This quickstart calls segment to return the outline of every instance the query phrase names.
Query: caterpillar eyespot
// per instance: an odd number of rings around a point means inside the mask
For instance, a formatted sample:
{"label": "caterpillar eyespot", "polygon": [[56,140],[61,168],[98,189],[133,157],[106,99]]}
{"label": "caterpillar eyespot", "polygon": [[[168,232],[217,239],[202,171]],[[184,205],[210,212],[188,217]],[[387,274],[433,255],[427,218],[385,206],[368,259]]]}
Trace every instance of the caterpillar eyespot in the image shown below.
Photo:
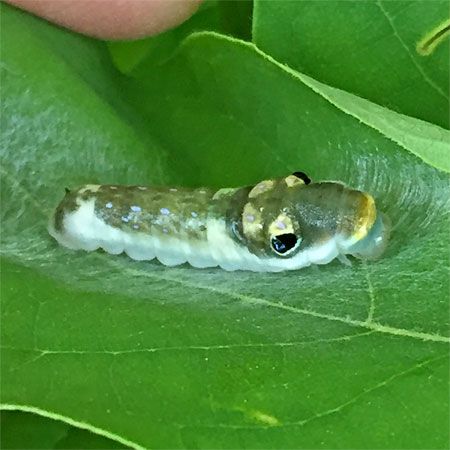
{"label": "caterpillar eyespot", "polygon": [[215,190],[204,188],[198,189],[108,185],[87,185],[74,189],[66,189],[66,194],[50,220],[49,233],[63,246],[76,250],[93,251],[100,248],[111,254],[125,253],[135,260],[150,260],[156,258],[165,265],[172,266],[187,262],[197,268],[220,266],[225,270],[278,271],[299,269],[314,264],[325,264],[337,257],[342,260],[346,254],[363,259],[374,259],[380,256],[387,245],[390,229],[388,218],[377,210],[373,196],[338,183],[326,181],[313,183],[305,173],[297,172],[287,177],[262,181],[254,186]]}

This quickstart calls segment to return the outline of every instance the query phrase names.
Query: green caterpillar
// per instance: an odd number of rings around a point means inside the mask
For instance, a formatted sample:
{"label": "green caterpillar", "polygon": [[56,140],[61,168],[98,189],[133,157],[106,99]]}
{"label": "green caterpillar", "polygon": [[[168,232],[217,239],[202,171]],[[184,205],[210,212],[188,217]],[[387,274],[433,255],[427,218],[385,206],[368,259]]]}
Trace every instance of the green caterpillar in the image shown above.
{"label": "green caterpillar", "polygon": [[388,218],[377,210],[372,195],[351,189],[338,182],[312,182],[304,173],[297,172],[284,178],[265,180],[253,186],[221,190],[109,185],[86,185],[76,190],[67,191],[50,222],[49,233],[62,245],[69,248],[91,251],[101,248],[112,254],[126,253],[135,260],[149,260],[156,258],[165,265],[172,266],[187,262],[197,268],[219,266],[226,270],[278,271],[299,269],[314,264],[325,264],[337,257],[346,263],[346,254],[363,259],[373,259],[379,257],[386,247],[390,228]]}

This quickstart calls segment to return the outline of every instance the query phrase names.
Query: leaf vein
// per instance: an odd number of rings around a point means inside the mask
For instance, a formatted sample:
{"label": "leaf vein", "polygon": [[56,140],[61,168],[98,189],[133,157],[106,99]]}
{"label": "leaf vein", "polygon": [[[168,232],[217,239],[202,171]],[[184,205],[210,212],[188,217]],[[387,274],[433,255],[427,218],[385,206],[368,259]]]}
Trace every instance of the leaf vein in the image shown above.
{"label": "leaf vein", "polygon": [[337,413],[354,404],[360,399],[371,393],[387,386],[394,382],[398,379],[442,359],[448,358],[447,353],[415,364],[405,369],[390,376],[368,388],[364,389],[359,393],[348,400],[334,407],[315,414],[307,418],[291,422],[282,422],[278,425],[243,425],[222,423],[211,425],[204,424],[194,425],[176,424],[182,428],[194,427],[205,428],[211,428],[238,429],[265,429],[273,427],[283,428],[284,427],[302,427],[311,422]]}
{"label": "leaf vein", "polygon": [[349,317],[342,317],[287,305],[281,302],[272,301],[243,294],[233,292],[212,286],[202,285],[171,277],[163,276],[159,274],[140,271],[126,267],[122,267],[123,271],[127,272],[132,276],[142,276],[152,278],[161,281],[168,281],[176,283],[186,287],[205,290],[233,298],[247,304],[254,304],[282,310],[297,314],[343,323],[352,326],[364,328],[377,332],[427,341],[441,342],[450,343],[450,337],[444,336],[437,334],[399,328],[394,327],[375,322],[370,322],[353,319]]}
{"label": "leaf vein", "polygon": [[394,382],[398,379],[430,364],[448,357],[449,355],[445,354],[415,364],[408,368],[398,372],[390,376],[368,388],[364,389],[358,394],[346,401],[334,407],[315,414],[308,418],[296,422],[286,423],[283,425],[288,426],[305,425],[310,422],[339,412],[351,405],[356,403],[358,400],[375,391],[385,387]]}
{"label": "leaf vein", "polygon": [[368,289],[368,293],[370,301],[369,309],[368,314],[366,321],[367,324],[373,323],[373,319],[375,311],[375,295],[373,285],[371,279],[368,265],[364,262],[363,266],[365,270],[365,275],[367,283]]}
{"label": "leaf vein", "polygon": [[295,347],[305,345],[313,345],[322,343],[347,342],[356,338],[371,335],[375,331],[366,331],[361,333],[339,336],[332,338],[317,339],[300,341],[247,343],[237,344],[198,345],[157,347],[145,348],[137,348],[117,350],[109,350],[105,349],[97,350],[71,349],[61,349],[55,350],[36,347],[32,348],[21,348],[9,346],[1,346],[0,348],[4,350],[25,351],[39,352],[37,357],[33,358],[30,362],[34,362],[46,355],[61,355],[65,354],[82,355],[110,355],[115,356],[128,354],[151,353],[166,351],[203,351],[224,350],[243,349],[250,348],[252,349],[259,348],[263,349],[268,348],[282,348]]}

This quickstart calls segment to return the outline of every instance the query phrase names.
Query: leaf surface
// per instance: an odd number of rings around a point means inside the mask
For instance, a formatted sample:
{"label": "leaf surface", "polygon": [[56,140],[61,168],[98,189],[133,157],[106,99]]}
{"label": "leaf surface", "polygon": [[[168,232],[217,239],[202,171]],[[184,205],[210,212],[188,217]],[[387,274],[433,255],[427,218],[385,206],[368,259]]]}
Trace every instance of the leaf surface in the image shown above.
{"label": "leaf surface", "polygon": [[2,411],[1,416],[2,433],[1,434],[1,449],[8,449],[81,449],[79,448],[98,449],[127,448],[116,442],[106,439],[103,437],[85,430],[71,426],[61,421],[48,419],[37,414],[27,413],[19,411]]}
{"label": "leaf surface", "polygon": [[353,0],[344,2],[337,0],[322,2],[311,0],[301,1],[289,0],[281,2],[255,0],[253,28],[253,39],[257,46],[282,62],[323,82],[356,94],[399,112],[435,123],[445,128],[449,127],[449,28],[448,1],[363,1]]}
{"label": "leaf surface", "polygon": [[[2,157],[2,400],[4,407],[43,411],[60,419],[88,425],[90,429],[137,448],[445,448],[449,440],[449,379],[448,228],[449,198],[448,175],[432,167],[395,142],[386,132],[367,125],[251,46],[213,34],[198,34],[188,39],[173,58],[143,77],[127,78],[115,72],[104,45],[76,36],[3,6],[2,83],[1,153]],[[167,268],[155,262],[135,262],[124,256],[69,251],[58,246],[45,232],[48,217],[66,187],[87,182],[233,186],[302,169],[315,179],[338,179],[372,193],[393,222],[392,240],[385,257],[375,263],[354,262],[351,268],[336,263],[282,274],[229,273],[218,269]],[[423,124],[423,136],[433,135],[434,126]],[[384,109],[371,111],[382,119]]]}

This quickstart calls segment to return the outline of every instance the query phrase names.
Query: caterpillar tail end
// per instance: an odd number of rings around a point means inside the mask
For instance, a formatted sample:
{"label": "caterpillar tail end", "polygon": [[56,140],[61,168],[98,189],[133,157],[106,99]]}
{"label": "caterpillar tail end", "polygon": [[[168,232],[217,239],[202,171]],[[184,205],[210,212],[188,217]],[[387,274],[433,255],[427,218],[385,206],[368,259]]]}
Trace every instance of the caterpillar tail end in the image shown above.
{"label": "caterpillar tail end", "polygon": [[66,189],[66,194],[55,210],[49,220],[47,228],[49,233],[60,245],[73,250],[77,250],[81,249],[89,251],[97,247],[90,245],[85,246],[87,242],[85,236],[88,232],[94,216],[94,200],[82,201],[78,198],[80,191],[78,190],[73,191]]}

